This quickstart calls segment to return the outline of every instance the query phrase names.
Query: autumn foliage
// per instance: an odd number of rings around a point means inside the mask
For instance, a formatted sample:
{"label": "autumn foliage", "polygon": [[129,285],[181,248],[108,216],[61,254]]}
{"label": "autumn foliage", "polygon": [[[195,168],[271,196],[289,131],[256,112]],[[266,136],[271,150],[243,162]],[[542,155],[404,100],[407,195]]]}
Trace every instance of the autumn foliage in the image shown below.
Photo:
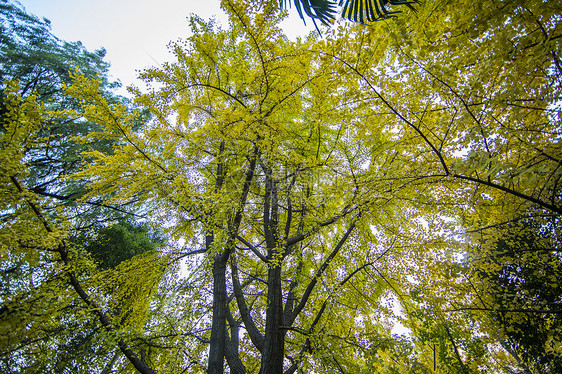
{"label": "autumn foliage", "polygon": [[[59,352],[52,372],[85,371],[104,373],[136,370],[142,373],[309,373],[555,372],[562,367],[560,340],[562,297],[559,275],[562,156],[559,109],[562,84],[560,2],[425,1],[393,18],[367,25],[341,23],[296,41],[289,40],[278,26],[283,17],[275,2],[228,0],[221,2],[230,19],[227,27],[190,16],[190,36],[170,45],[175,60],[140,73],[148,89],[131,88],[132,102],[108,97],[105,82],[76,69],[69,72],[72,81],[60,90],[74,105],[57,109],[34,94],[24,94],[15,79],[3,83],[0,143],[2,217],[0,237],[3,279],[11,279],[0,295],[0,368],[7,372],[32,372],[54,352]],[[45,128],[56,118],[90,124],[72,139],[80,156],[79,169],[57,175],[57,184],[81,191],[72,202],[32,186],[33,161],[50,140]],[[102,221],[88,228],[83,210],[95,204]]]}

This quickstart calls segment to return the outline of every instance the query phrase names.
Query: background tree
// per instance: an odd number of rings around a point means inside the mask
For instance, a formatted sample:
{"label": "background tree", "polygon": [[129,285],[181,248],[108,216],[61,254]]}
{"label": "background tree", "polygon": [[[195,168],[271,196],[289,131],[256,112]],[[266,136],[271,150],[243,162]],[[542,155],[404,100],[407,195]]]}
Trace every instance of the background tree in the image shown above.
{"label": "background tree", "polygon": [[[49,21],[26,13],[24,9],[15,3],[7,0],[1,0],[0,5],[0,12],[2,32],[0,39],[0,81],[11,80],[18,81],[22,97],[33,95],[52,112],[78,109],[77,101],[63,93],[63,87],[72,83],[69,72],[79,70],[87,76],[100,81],[104,97],[112,103],[125,103],[125,98],[115,95],[113,91],[121,83],[109,81],[109,63],[103,60],[105,53],[104,48],[90,53],[80,42],[62,41],[51,33]],[[26,152],[26,161],[29,166],[29,174],[24,181],[35,193],[70,205],[86,193],[83,181],[65,179],[65,177],[79,170],[83,164],[81,153],[89,148],[111,152],[112,142],[101,138],[94,143],[84,144],[77,142],[75,137],[84,135],[96,129],[96,125],[79,118],[70,118],[64,114],[59,118],[48,118],[42,126],[39,136],[45,139]],[[78,214],[91,224],[91,219],[118,218],[122,216],[121,208],[115,207],[116,216],[111,217],[111,207],[104,207],[104,201],[91,201],[84,206]],[[85,207],[91,209],[91,214],[86,217]]]}
{"label": "background tree", "polygon": [[96,227],[88,231],[82,231],[72,239],[76,244],[82,246],[86,251],[92,255],[92,259],[97,263],[100,269],[107,270],[117,267],[120,263],[133,257],[148,252],[152,252],[156,251],[158,246],[162,246],[165,242],[164,239],[152,231],[148,225],[144,224],[137,224],[128,220],[121,220],[111,225]]}
{"label": "background tree", "polygon": [[[128,224],[106,227],[107,223],[126,214],[127,208],[110,206],[99,200],[92,200],[80,205],[75,202],[86,193],[85,180],[70,180],[65,177],[80,169],[84,161],[80,153],[87,149],[111,150],[112,142],[103,140],[89,144],[79,143],[74,137],[91,132],[95,125],[77,117],[68,117],[68,110],[77,109],[79,103],[63,92],[64,86],[71,83],[70,71],[78,68],[86,75],[99,80],[105,97],[113,103],[126,102],[111,91],[119,85],[109,81],[108,70],[109,64],[103,60],[104,50],[89,52],[79,42],[73,43],[62,41],[51,34],[49,21],[27,14],[19,4],[3,0],[0,4],[1,27],[0,48],[2,150],[3,154],[2,165],[3,189],[2,232],[6,236],[19,235],[20,241],[5,240],[2,246],[0,272],[2,287],[0,299],[0,320],[7,338],[2,345],[2,372],[40,371],[59,372],[82,370],[86,367],[97,367],[110,361],[111,353],[98,338],[99,328],[95,319],[76,313],[83,309],[81,301],[68,292],[68,283],[63,281],[65,270],[55,255],[44,253],[53,249],[53,242],[40,244],[36,238],[45,227],[36,214],[29,214],[14,208],[18,204],[28,205],[32,202],[52,229],[52,224],[66,221],[58,235],[62,235],[70,229],[74,245],[88,237],[88,250],[107,269],[144,251],[152,250],[163,243],[153,241],[145,224]],[[136,238],[128,247],[120,246],[120,254],[94,240],[116,229],[125,237]],[[50,360],[43,360],[44,352],[50,352]],[[89,253],[81,251],[80,255],[87,261]],[[25,216],[30,221],[21,227]],[[101,260],[114,256],[111,262]]]}
{"label": "background tree", "polygon": [[559,282],[560,254],[558,238],[549,238],[546,234],[549,230],[545,227],[537,227],[532,220],[522,221],[497,228],[499,234],[493,231],[484,233],[481,249],[471,258],[471,263],[474,268],[474,277],[480,286],[479,293],[481,297],[474,310],[488,311],[490,315],[498,324],[504,339],[503,343],[510,352],[521,360],[519,366],[531,372],[555,372],[560,370],[561,360],[556,335],[560,334],[562,309],[562,292]]}

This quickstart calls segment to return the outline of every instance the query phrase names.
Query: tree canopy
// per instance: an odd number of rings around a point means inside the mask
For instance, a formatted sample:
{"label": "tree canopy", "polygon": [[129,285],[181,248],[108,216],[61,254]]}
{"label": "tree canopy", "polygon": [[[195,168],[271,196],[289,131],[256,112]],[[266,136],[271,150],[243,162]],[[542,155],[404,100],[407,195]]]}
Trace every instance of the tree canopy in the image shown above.
{"label": "tree canopy", "polygon": [[[306,373],[556,372],[561,366],[560,321],[562,298],[559,281],[562,156],[559,108],[561,85],[559,2],[423,1],[416,9],[371,25],[335,25],[322,38],[313,35],[292,41],[283,34],[276,2],[223,0],[230,24],[221,26],[193,15],[188,19],[192,35],[170,45],[174,60],[141,73],[148,90],[133,89],[133,103],[108,95],[108,83],[80,67],[69,69],[69,84],[60,87],[60,95],[73,104],[59,108],[13,79],[4,83],[0,156],[2,175],[2,276],[8,282],[0,295],[0,351],[5,372],[38,371],[241,373]],[[68,130],[81,155],[79,165],[56,183],[79,183],[82,193],[70,204],[37,187],[48,177],[34,176],[34,150],[50,142],[43,129],[54,120],[88,125],[85,131]],[[94,201],[112,211],[134,213],[130,218],[84,226],[83,213]],[[12,277],[15,259],[25,261],[29,277]],[[154,229],[130,220],[141,215]]]}

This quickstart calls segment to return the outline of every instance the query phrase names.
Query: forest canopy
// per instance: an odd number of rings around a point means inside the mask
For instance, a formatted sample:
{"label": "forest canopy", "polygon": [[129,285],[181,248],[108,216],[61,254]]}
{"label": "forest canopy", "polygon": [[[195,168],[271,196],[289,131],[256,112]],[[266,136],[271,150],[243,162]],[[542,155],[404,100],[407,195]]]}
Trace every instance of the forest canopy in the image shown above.
{"label": "forest canopy", "polygon": [[174,60],[139,73],[147,89],[131,88],[131,100],[114,95],[103,51],[89,52],[80,44],[61,41],[51,34],[49,24],[6,0],[2,1],[0,140],[0,371],[8,373],[286,373],[541,373],[562,371],[562,300],[560,234],[562,160],[560,103],[562,84],[560,1],[469,1],[427,0],[383,20],[366,24],[340,21],[318,33],[291,41],[278,26],[285,15],[276,1],[224,0],[220,4],[229,17],[228,26],[189,16],[190,36],[170,44]]}

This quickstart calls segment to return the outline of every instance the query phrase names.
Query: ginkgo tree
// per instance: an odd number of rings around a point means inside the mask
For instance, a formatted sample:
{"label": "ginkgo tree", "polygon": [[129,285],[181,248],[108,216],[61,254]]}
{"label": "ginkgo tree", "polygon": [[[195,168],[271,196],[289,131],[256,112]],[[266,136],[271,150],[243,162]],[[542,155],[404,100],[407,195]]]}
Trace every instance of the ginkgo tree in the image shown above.
{"label": "ginkgo tree", "polygon": [[[313,40],[289,42],[277,27],[279,21],[274,5],[227,1],[222,4],[230,15],[230,28],[225,31],[194,17],[190,20],[193,36],[173,46],[177,61],[143,73],[143,78],[156,88],[145,94],[137,93],[137,104],[149,109],[154,117],[141,133],[133,130],[135,114],[110,105],[97,95],[96,85],[78,74],[68,92],[83,100],[83,114],[90,121],[105,125],[103,132],[91,133],[85,141],[114,137],[123,143],[109,155],[94,151],[86,155],[94,161],[79,175],[89,177],[92,194],[112,195],[121,200],[140,193],[160,205],[151,213],[170,224],[169,232],[184,243],[185,257],[204,256],[208,270],[190,277],[207,279],[211,287],[208,324],[209,335],[190,331],[193,336],[209,343],[207,372],[221,373],[226,360],[231,372],[277,373],[302,369],[331,371],[335,365],[358,371],[364,364],[360,354],[349,356],[349,351],[363,339],[375,339],[389,327],[382,322],[364,321],[358,317],[358,308],[369,314],[386,290],[383,280],[379,286],[366,288],[364,270],[377,264],[392,247],[391,242],[377,244],[371,227],[386,216],[393,216],[397,200],[383,190],[384,180],[379,187],[363,180],[369,164],[392,161],[388,159],[372,160],[369,150],[384,141],[384,134],[371,131],[369,138],[358,138],[356,122],[371,111],[370,106],[359,98],[354,79],[344,84],[331,60],[313,60]],[[357,306],[332,308],[332,300],[352,297],[355,289],[344,291],[350,282],[369,298],[357,298]],[[327,355],[326,340],[340,338],[340,347]],[[156,348],[146,360],[163,360]],[[152,345],[166,344],[155,337]],[[239,336],[240,325],[247,332]]]}
{"label": "ginkgo tree", "polygon": [[[415,15],[399,17],[384,24],[334,31],[327,44],[332,50],[318,50],[320,54],[341,62],[346,71],[360,77],[365,89],[378,104],[380,114],[375,121],[364,121],[365,129],[384,126],[400,146],[394,149],[396,164],[401,166],[401,176],[395,175],[395,185],[416,183],[419,187],[416,195],[412,195],[412,207],[439,208],[441,217],[425,213],[426,239],[419,243],[428,250],[428,243],[440,240],[444,232],[456,233],[447,250],[429,250],[418,254],[416,260],[426,271],[414,274],[405,267],[400,273],[409,275],[413,281],[406,289],[433,290],[438,296],[423,292],[424,298],[416,298],[423,309],[429,309],[421,320],[426,327],[410,322],[417,334],[428,333],[427,324],[434,324],[433,339],[449,346],[451,371],[470,372],[482,365],[470,353],[470,340],[479,335],[489,340],[484,346],[502,341],[485,312],[501,306],[480,300],[481,294],[475,290],[469,269],[472,263],[478,271],[494,273],[496,268],[482,269],[480,261],[489,266],[494,262],[484,259],[499,256],[498,250],[489,245],[506,234],[500,228],[524,220],[551,234],[546,237],[553,259],[560,258],[555,233],[559,232],[561,161],[559,102],[561,85],[559,2],[437,2],[424,3]],[[532,314],[558,314],[556,303],[548,308],[526,310]],[[430,339],[419,335],[429,357],[432,353]],[[558,345],[549,339],[549,354]],[[444,218],[452,223],[448,227],[442,224]],[[342,33],[350,33],[350,38],[341,38]],[[407,277],[402,277],[404,285],[409,283]],[[482,245],[482,237],[486,238],[487,245]],[[463,257],[467,262],[460,267]]]}

